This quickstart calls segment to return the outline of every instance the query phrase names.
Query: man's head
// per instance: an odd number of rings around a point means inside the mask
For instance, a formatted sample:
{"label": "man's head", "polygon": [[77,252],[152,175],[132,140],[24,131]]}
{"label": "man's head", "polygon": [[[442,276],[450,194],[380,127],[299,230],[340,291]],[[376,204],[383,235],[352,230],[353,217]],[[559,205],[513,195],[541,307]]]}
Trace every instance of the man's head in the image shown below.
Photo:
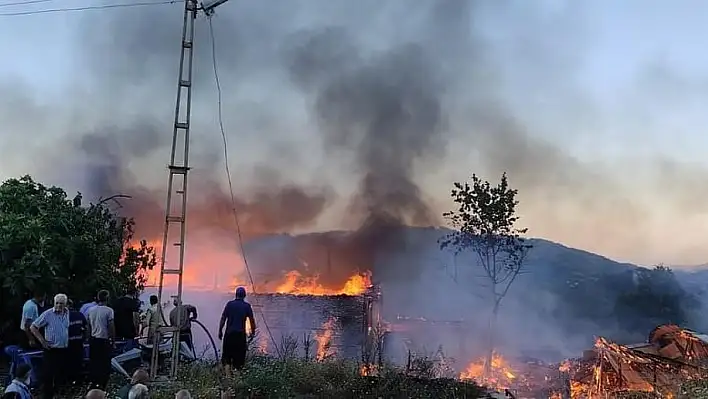
{"label": "man's head", "polygon": [[110,295],[108,291],[106,290],[100,290],[97,295],[97,302],[103,304],[107,303],[109,299]]}
{"label": "man's head", "polygon": [[156,295],[151,295],[149,299],[151,305],[155,305],[158,304],[158,296]]}
{"label": "man's head", "polygon": [[43,304],[46,298],[46,295],[44,291],[40,290],[36,290],[33,294],[33,298],[34,302],[41,305],[42,304]]}
{"label": "man's head", "polygon": [[185,389],[181,389],[183,390],[178,391],[175,396],[175,399],[192,399],[192,397],[189,391]]}
{"label": "man's head", "polygon": [[178,306],[182,303],[181,302],[177,297],[174,297],[173,300],[173,304],[174,306]]}
{"label": "man's head", "polygon": [[235,292],[235,298],[238,299],[244,299],[246,296],[246,289],[243,287],[238,287]]}
{"label": "man's head", "polygon": [[146,384],[150,381],[150,377],[147,371],[146,370],[141,368],[142,369],[137,369],[133,374],[131,379],[131,383],[134,384]]}
{"label": "man's head", "polygon": [[65,294],[59,293],[54,296],[54,310],[57,312],[62,312],[66,310],[67,302],[68,302],[68,298]]}
{"label": "man's head", "polygon": [[21,363],[23,364],[18,365],[15,370],[14,377],[16,380],[26,383],[24,384],[29,384],[29,381],[31,373],[31,367],[30,365],[26,363]]}
{"label": "man's head", "polygon": [[73,300],[69,299],[67,301],[67,307],[70,311],[71,310],[75,307],[74,306]]}
{"label": "man's head", "polygon": [[148,394],[149,392],[147,386],[143,384],[135,384],[130,390],[128,396],[129,399],[146,399],[148,398]]}
{"label": "man's head", "polygon": [[92,389],[86,394],[85,398],[88,399],[106,399],[107,395],[105,391],[98,389]]}

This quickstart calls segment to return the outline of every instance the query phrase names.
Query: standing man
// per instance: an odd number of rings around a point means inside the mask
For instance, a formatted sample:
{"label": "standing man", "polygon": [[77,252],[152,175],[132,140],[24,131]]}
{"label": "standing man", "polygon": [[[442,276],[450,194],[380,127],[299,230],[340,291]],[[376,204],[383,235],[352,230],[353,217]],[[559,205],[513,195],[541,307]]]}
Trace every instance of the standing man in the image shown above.
{"label": "standing man", "polygon": [[173,301],[174,307],[169,314],[170,324],[172,326],[177,326],[177,319],[179,314],[180,342],[185,342],[190,350],[194,351],[191,328],[191,321],[197,319],[197,310],[195,306],[186,304],[181,304],[176,297]]}
{"label": "standing man", "polygon": [[69,324],[68,331],[69,339],[67,365],[70,381],[73,383],[77,382],[84,368],[84,343],[89,334],[87,318],[81,312],[74,309],[72,300],[68,300],[69,320]]}
{"label": "standing man", "polygon": [[33,334],[30,328],[31,324],[40,316],[40,309],[43,305],[44,307],[45,295],[42,291],[37,290],[33,295],[33,297],[25,302],[22,309],[22,313],[20,327],[24,334],[25,340],[23,340],[22,345],[23,349],[35,348],[39,347],[38,343]]}
{"label": "standing man", "polygon": [[153,340],[158,328],[162,325],[162,309],[158,301],[158,297],[155,295],[151,295],[149,299],[150,301],[150,306],[147,310],[145,314],[145,318],[144,322],[143,329],[147,329],[147,334],[148,342],[152,344]]}
{"label": "standing man", "polygon": [[95,299],[93,301],[86,303],[82,305],[79,311],[85,316],[83,317],[87,317],[88,313],[89,310],[93,307],[97,305],[97,303]]}
{"label": "standing man", "polygon": [[[44,349],[43,358],[44,365],[43,382],[43,391],[45,399],[53,399],[56,387],[63,383],[66,375],[65,371],[66,369],[65,360],[67,356],[68,344],[69,313],[66,307],[68,299],[65,294],[57,294],[54,298],[54,307],[43,312],[32,324],[30,328],[34,336]],[[44,328],[44,336],[39,330]]]}
{"label": "standing man", "polygon": [[[225,305],[219,325],[218,338],[223,341],[222,358],[222,362],[227,372],[233,367],[238,370],[242,369],[245,364],[245,359],[248,346],[246,328],[246,319],[249,320],[251,328],[251,337],[254,336],[256,329],[255,319],[251,305],[245,301],[246,291],[244,287],[237,287],[235,294],[235,299],[230,301]],[[226,323],[226,335],[224,336],[223,330]]]}
{"label": "standing man", "polygon": [[115,337],[114,310],[107,306],[109,298],[109,293],[105,290],[100,290],[97,296],[97,305],[89,310],[88,315],[88,322],[90,334],[89,343],[89,364],[92,384],[97,388],[104,390],[108,384],[111,368],[111,361],[113,344]]}
{"label": "standing man", "polygon": [[134,341],[139,332],[140,320],[139,316],[140,310],[140,301],[136,298],[127,294],[115,300],[113,308],[115,313],[116,340]]}

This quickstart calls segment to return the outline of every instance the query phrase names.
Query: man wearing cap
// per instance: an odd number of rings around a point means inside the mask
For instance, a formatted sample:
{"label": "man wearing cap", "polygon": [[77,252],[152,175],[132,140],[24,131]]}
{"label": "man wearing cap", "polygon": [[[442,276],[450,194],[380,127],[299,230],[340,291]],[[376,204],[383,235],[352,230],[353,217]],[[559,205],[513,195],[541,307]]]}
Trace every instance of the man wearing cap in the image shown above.
{"label": "man wearing cap", "polygon": [[[219,325],[218,338],[223,341],[222,356],[222,363],[228,372],[231,366],[238,370],[242,369],[245,364],[245,359],[248,346],[247,342],[246,321],[248,318],[251,328],[251,337],[255,334],[256,326],[252,308],[250,304],[245,301],[246,291],[244,287],[238,287],[235,292],[235,299],[230,301],[225,305]],[[226,324],[226,331],[225,336],[223,331]]]}

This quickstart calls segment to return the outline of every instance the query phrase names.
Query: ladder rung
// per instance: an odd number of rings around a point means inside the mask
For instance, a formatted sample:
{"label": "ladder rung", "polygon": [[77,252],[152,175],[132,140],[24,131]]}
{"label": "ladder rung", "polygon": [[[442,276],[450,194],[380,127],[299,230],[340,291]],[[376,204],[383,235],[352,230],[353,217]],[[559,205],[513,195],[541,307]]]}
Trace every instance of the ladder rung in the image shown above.
{"label": "ladder rung", "polygon": [[183,218],[179,216],[167,216],[167,221],[170,222],[176,222],[181,223],[183,220]]}
{"label": "ladder rung", "polygon": [[178,243],[174,243],[173,246],[178,246],[176,247],[183,245],[181,243],[177,242]]}
{"label": "ladder rung", "polygon": [[185,80],[180,80],[179,85],[182,87],[190,87],[191,85],[191,81]]}
{"label": "ladder rung", "polygon": [[178,275],[182,273],[183,272],[179,269],[163,269],[163,274],[168,275]]}
{"label": "ladder rung", "polygon": [[186,48],[192,48],[192,42],[190,41],[183,41],[183,47]]}
{"label": "ladder rung", "polygon": [[179,129],[188,129],[189,125],[187,122],[177,122],[175,125],[176,128]]}
{"label": "ladder rung", "polygon": [[161,326],[157,327],[157,330],[161,332],[174,332],[179,331],[179,328],[174,326]]}
{"label": "ladder rung", "polygon": [[170,165],[168,167],[172,173],[181,174],[186,174],[191,168],[186,166]]}
{"label": "ladder rung", "polygon": [[176,190],[176,193],[179,194],[184,194],[184,190]]}

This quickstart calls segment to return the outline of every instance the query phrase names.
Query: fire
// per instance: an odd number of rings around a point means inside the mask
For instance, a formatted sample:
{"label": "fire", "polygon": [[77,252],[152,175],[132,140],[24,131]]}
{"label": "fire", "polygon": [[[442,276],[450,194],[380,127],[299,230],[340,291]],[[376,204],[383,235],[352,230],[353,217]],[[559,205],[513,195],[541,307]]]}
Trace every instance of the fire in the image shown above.
{"label": "fire", "polygon": [[285,274],[285,281],[276,288],[275,292],[282,294],[307,295],[359,295],[364,293],[371,285],[370,273],[367,273],[351,276],[341,288],[329,288],[322,285],[318,282],[318,276],[310,277],[303,276],[300,272],[293,270]]}
{"label": "fire", "polygon": [[[196,259],[196,253],[188,252],[185,262],[183,278],[183,286],[193,290],[230,290],[239,285],[251,285],[245,283],[248,279],[245,267],[239,255],[231,250],[214,249],[210,251],[206,257],[202,255]],[[322,284],[317,275],[311,277],[305,276],[296,270],[287,271],[289,267],[283,267],[285,272],[281,280],[264,283],[260,281],[255,281],[259,292],[299,295],[361,295],[371,286],[371,273],[367,272],[350,276],[341,286],[331,286]],[[159,263],[156,268],[146,273],[147,285],[157,285],[159,280]],[[166,275],[164,285],[176,285],[176,275]],[[148,243],[160,255],[161,242],[153,240]],[[165,268],[176,267],[171,264],[172,259],[168,257]],[[231,276],[219,275],[226,269],[230,270]],[[220,265],[231,265],[228,267],[220,267]],[[225,280],[229,283],[221,284]]]}
{"label": "fire", "polygon": [[359,370],[360,375],[363,376],[376,376],[378,372],[378,367],[375,365],[362,365]]}
{"label": "fire", "polygon": [[325,360],[329,355],[329,351],[331,343],[332,336],[334,331],[336,319],[330,317],[322,326],[322,332],[316,334],[315,339],[318,344],[316,359],[319,361]]}
{"label": "fire", "polygon": [[467,367],[460,375],[460,379],[465,380],[473,380],[481,384],[497,389],[505,389],[510,387],[517,378],[507,361],[497,353],[493,353],[489,375],[485,376],[485,359],[472,362]]}

